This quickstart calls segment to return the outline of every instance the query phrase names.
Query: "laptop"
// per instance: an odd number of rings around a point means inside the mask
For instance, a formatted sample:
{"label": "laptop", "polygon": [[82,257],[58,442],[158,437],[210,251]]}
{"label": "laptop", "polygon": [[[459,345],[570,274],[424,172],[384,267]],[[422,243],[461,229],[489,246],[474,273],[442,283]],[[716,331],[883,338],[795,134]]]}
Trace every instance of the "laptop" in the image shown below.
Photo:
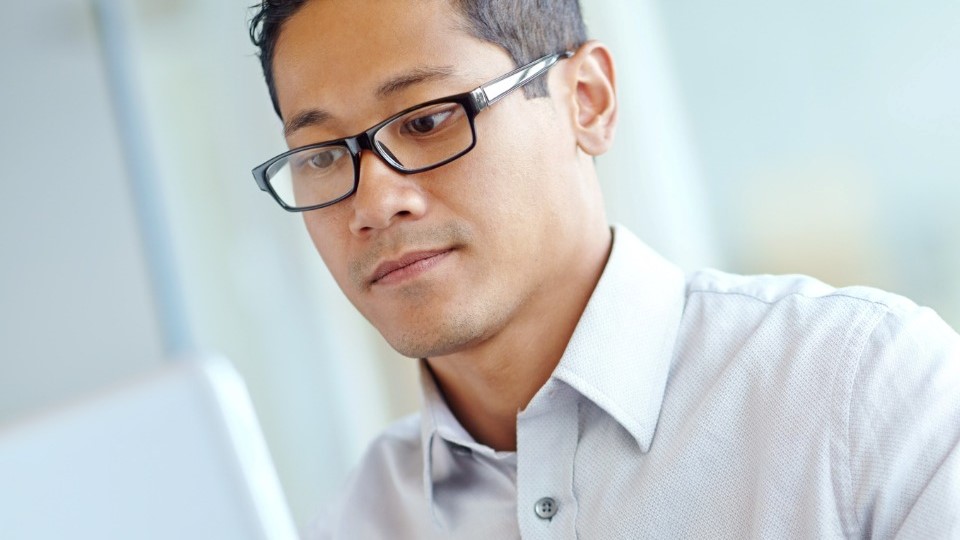
{"label": "laptop", "polygon": [[243,381],[228,361],[217,357],[173,363],[142,379],[67,407],[0,429],[0,538],[5,540],[90,539],[198,540],[295,539],[297,534]]}

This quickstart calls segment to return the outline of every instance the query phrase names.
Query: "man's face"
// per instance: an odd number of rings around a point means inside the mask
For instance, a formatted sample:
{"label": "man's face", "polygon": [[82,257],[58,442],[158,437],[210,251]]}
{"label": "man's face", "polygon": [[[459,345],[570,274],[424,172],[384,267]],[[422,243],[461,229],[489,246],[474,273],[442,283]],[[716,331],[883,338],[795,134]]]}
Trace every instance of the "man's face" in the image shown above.
{"label": "man's face", "polygon": [[[399,353],[413,357],[434,357],[463,351],[494,336],[517,319],[535,317],[543,299],[564,292],[565,265],[578,255],[568,240],[583,220],[581,163],[564,98],[570,92],[559,82],[563,61],[552,70],[551,98],[527,100],[519,90],[476,117],[477,144],[470,153],[435,170],[408,176],[395,172],[368,151],[362,154],[357,194],[335,205],[302,214],[309,234],[331,273],[349,299]],[[462,20],[446,0],[313,0],[287,21],[279,38],[274,59],[275,84],[284,121],[311,109],[322,111],[313,122],[286,135],[290,148],[352,135],[411,105],[471,89],[515,68],[506,51],[461,31]]]}

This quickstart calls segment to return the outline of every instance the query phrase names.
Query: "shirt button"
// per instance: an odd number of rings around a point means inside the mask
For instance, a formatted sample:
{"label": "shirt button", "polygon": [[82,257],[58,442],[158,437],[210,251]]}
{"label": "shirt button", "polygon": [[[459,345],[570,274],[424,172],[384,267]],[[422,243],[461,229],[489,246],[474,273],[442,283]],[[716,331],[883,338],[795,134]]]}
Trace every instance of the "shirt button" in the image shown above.
{"label": "shirt button", "polygon": [[537,501],[535,505],[535,512],[538,517],[545,520],[551,519],[557,512],[558,508],[557,502],[553,498],[545,497]]}

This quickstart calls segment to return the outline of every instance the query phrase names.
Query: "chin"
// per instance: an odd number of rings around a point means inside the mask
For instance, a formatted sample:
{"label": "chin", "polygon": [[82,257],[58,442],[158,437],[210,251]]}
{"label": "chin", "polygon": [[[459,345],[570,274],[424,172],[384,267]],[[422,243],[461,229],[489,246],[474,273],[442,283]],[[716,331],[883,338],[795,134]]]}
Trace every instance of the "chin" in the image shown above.
{"label": "chin", "polygon": [[405,357],[414,358],[427,358],[444,356],[458,352],[468,347],[473,340],[460,336],[454,336],[439,332],[406,332],[393,336],[384,336],[392,348]]}
{"label": "chin", "polygon": [[390,331],[381,330],[381,334],[395,351],[404,356],[411,358],[434,358],[460,352],[471,347],[484,340],[487,334],[484,330],[484,325],[478,323],[477,319],[470,317],[460,317],[458,318],[446,318],[439,320],[433,324],[420,324],[415,327],[407,327]]}

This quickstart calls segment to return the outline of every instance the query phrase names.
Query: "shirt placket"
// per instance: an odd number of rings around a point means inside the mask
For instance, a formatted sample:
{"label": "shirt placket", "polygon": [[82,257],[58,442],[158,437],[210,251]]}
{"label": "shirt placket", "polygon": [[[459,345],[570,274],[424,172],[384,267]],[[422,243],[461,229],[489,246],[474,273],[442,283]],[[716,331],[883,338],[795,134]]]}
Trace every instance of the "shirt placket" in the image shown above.
{"label": "shirt placket", "polygon": [[527,408],[517,416],[517,510],[521,536],[526,539],[576,538],[575,528],[578,509],[573,490],[574,471],[573,467],[579,431],[578,412],[578,395],[571,387],[553,378],[538,393]]}

